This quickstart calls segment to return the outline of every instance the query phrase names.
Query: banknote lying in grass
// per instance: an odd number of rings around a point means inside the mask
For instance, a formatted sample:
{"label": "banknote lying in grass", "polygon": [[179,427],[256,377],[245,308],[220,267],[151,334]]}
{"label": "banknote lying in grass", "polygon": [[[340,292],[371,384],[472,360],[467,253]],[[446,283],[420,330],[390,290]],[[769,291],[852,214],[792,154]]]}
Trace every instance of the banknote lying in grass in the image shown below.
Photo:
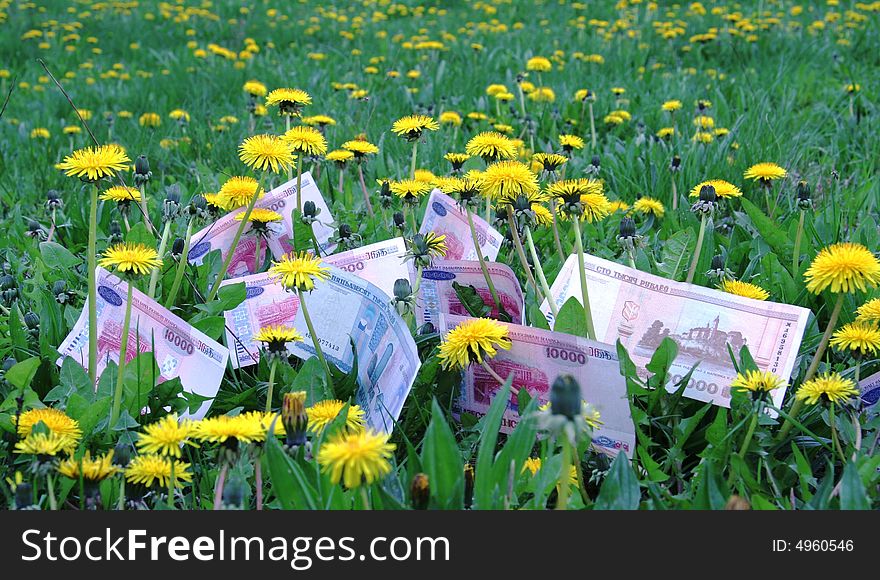
{"label": "banknote lying in grass", "polygon": [[[423,234],[433,231],[436,235],[446,235],[447,250],[445,254],[446,259],[463,260],[478,260],[466,213],[462,210],[454,199],[435,189],[430,195],[424,217],[419,232]],[[495,260],[501,247],[504,237],[483,219],[474,213],[472,215],[478,240],[483,257],[489,260]]]}
{"label": "banknote lying in grass", "polygon": [[[695,364],[699,363],[684,393],[687,397],[727,407],[730,403],[730,384],[736,375],[729,349],[738,355],[743,346],[747,346],[758,367],[788,380],[794,367],[810,311],[800,307],[746,298],[712,289],[670,280],[588,255],[585,259],[586,277],[593,320],[598,340],[610,344],[620,340],[643,375],[648,376],[645,366],[663,339],[668,337],[678,344],[678,355],[670,369],[671,377],[670,390]],[[581,301],[580,281],[576,255],[571,255],[566,261],[551,288],[551,294],[560,308],[571,296]],[[785,388],[773,390],[773,402],[779,408],[785,395]],[[549,304],[545,301],[540,308],[553,325]]]}
{"label": "banknote lying in grass", "polygon": [[[498,319],[498,310],[495,304],[478,261],[454,260],[435,260],[431,266],[423,270],[419,296],[419,301],[416,313],[419,326],[430,323],[435,329],[439,327],[439,319],[442,314],[450,314],[462,316],[470,316],[455,290],[453,283],[474,287],[484,304],[492,308],[489,317]],[[516,324],[523,324],[524,300],[521,287],[513,271],[503,263],[487,262],[487,267],[502,306],[511,317],[511,321]]]}
{"label": "banknote lying in grass", "polygon": [[378,287],[391,299],[394,295],[393,291],[394,283],[397,279],[406,279],[412,283],[414,274],[411,267],[411,262],[405,262],[406,245],[403,238],[398,237],[325,257],[323,261],[366,280]]}
{"label": "banknote lying in grass", "polygon": [[[379,288],[366,280],[331,265],[329,280],[317,282],[313,291],[303,296],[323,352],[328,361],[345,373],[353,372],[357,356],[357,377],[358,389],[355,402],[364,409],[368,423],[374,428],[390,431],[412,386],[420,365],[417,349],[408,327],[391,305],[389,297]],[[259,345],[252,338],[262,327],[272,324],[283,324],[295,327],[306,340],[288,345],[288,352],[304,360],[315,356],[315,349],[296,294],[289,292],[267,272],[227,281],[224,284],[245,283],[246,299],[237,307],[225,313],[227,324],[227,343],[232,349],[232,366],[237,367],[255,364],[259,359]]]}
{"label": "banknote lying in grass", "polygon": [[[134,289],[126,357],[126,362],[130,362],[138,354],[152,351],[160,372],[156,382],[179,378],[184,390],[211,399],[217,394],[229,355],[228,350],[181,319],[138,290]],[[127,283],[104,269],[97,268],[98,377],[103,372],[110,360],[117,364],[119,360],[126,299],[128,290]],[[71,357],[87,369],[89,357],[89,338],[88,309],[84,308],[74,327],[58,348],[60,355],[57,364],[61,366],[65,357]],[[198,410],[189,416],[203,418],[212,401],[205,401]]]}
{"label": "banknote lying in grass", "polygon": [[[548,402],[552,385],[559,375],[572,375],[580,385],[583,399],[600,411],[602,426],[594,431],[593,444],[599,450],[613,456],[622,451],[631,458],[637,442],[626,391],[625,379],[620,373],[615,347],[572,335],[512,324],[506,324],[512,344],[510,350],[499,350],[497,355],[487,363],[502,379],[513,375],[511,396],[502,421],[502,432],[510,433],[521,419],[518,406],[518,392],[523,388],[542,405]],[[481,366],[473,363],[464,374],[460,398],[455,406],[455,410],[481,416],[485,415],[501,384]],[[441,316],[441,329],[444,334],[467,318],[451,315]]]}
{"label": "banknote lying in grass", "polygon": [[878,408],[877,404],[880,399],[880,371],[870,376],[860,380],[859,384],[861,401],[863,406],[876,412]]}
{"label": "banknote lying in grass", "polygon": [[[257,243],[261,243],[260,262],[261,265],[268,250],[276,258],[294,250],[291,241],[294,229],[292,213],[297,207],[296,178],[269,191],[256,203],[255,207],[274,210],[284,218],[279,224],[270,224],[271,235],[264,242],[247,227],[234,250],[228,271],[229,278],[247,275],[257,271]],[[219,249],[225,259],[240,223],[234,217],[245,212],[245,208],[240,208],[225,215],[192,236],[192,246],[187,257],[190,263],[200,264],[210,251]],[[330,253],[336,245],[329,241],[335,230],[330,224],[334,219],[310,172],[302,174],[302,202],[313,201],[320,212],[317,221],[313,223],[312,228],[322,254]]]}

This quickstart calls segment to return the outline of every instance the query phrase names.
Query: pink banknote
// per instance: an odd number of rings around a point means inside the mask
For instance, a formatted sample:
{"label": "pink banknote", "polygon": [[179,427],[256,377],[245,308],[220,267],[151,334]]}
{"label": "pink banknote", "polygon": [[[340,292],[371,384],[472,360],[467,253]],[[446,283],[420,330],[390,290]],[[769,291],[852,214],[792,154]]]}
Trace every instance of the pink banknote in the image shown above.
{"label": "pink banknote", "polygon": [[[454,199],[436,189],[430,195],[424,217],[419,232],[423,234],[432,231],[436,234],[446,236],[447,249],[445,257],[451,260],[476,260],[477,257],[466,213],[460,208]],[[495,260],[501,247],[504,237],[483,219],[477,215],[473,214],[475,228],[483,257],[489,260]]]}

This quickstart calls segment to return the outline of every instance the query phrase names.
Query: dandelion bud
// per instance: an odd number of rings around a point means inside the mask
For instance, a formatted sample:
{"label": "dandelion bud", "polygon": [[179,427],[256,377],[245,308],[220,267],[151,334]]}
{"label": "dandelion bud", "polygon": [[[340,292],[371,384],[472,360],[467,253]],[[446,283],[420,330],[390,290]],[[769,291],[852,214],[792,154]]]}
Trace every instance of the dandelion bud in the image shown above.
{"label": "dandelion bud", "polygon": [[474,492],[474,467],[468,462],[464,467],[464,508],[467,510],[471,509]]}
{"label": "dandelion bud", "polygon": [[671,160],[670,167],[670,171],[675,172],[679,171],[681,167],[681,159],[679,155],[674,155]]}
{"label": "dandelion bud", "polygon": [[577,381],[570,375],[560,375],[554,382],[551,388],[550,401],[550,409],[552,415],[561,415],[570,420],[580,415],[582,407],[582,399],[580,387]]}
{"label": "dandelion bud", "polygon": [[800,210],[812,209],[811,189],[808,183],[802,180],[798,184],[796,189],[797,199],[797,204]]}
{"label": "dandelion bud", "polygon": [[185,243],[184,239],[179,237],[174,240],[172,245],[171,254],[173,258],[178,259],[182,256]]}
{"label": "dandelion bud", "polygon": [[135,161],[135,166],[134,181],[136,185],[143,185],[152,178],[152,173],[150,169],[150,165],[148,159],[145,155],[139,155]]}
{"label": "dandelion bud", "polygon": [[305,410],[306,392],[304,391],[293,392],[285,393],[283,398],[281,416],[282,423],[285,429],[287,446],[294,449],[306,443],[306,431],[308,424],[308,416]]}
{"label": "dandelion bud", "polygon": [[19,297],[19,292],[15,278],[11,274],[6,274],[0,277],[0,295],[5,303],[9,304]]}
{"label": "dandelion bud", "polygon": [[636,233],[636,228],[634,220],[630,217],[624,217],[621,221],[619,226],[620,238],[631,238],[635,237]]}
{"label": "dandelion bud", "polygon": [[394,296],[392,299],[392,304],[396,311],[402,316],[412,312],[415,305],[415,298],[412,294],[412,288],[408,279],[396,279],[393,288]]}
{"label": "dandelion bud", "polygon": [[417,473],[413,478],[410,489],[411,493],[411,501],[413,510],[427,510],[430,498],[429,477],[423,473]]}
{"label": "dandelion bud", "polygon": [[195,218],[206,219],[210,217],[209,214],[208,205],[207,201],[203,195],[195,195],[191,200],[185,211],[186,215],[191,218]]}
{"label": "dandelion bud", "polygon": [[113,453],[112,464],[124,468],[128,465],[131,459],[131,455],[132,445],[120,439],[114,447]]}
{"label": "dandelion bud", "polygon": [[64,204],[62,199],[60,197],[58,191],[54,190],[49,190],[46,195],[46,200],[45,205],[48,210],[56,210],[62,208]]}
{"label": "dandelion bud", "polygon": [[26,235],[32,238],[42,238],[42,226],[37,221],[30,219],[28,221]]}
{"label": "dandelion bud", "polygon": [[698,201],[692,205],[691,210],[695,213],[700,214],[705,216],[713,213],[717,199],[716,191],[713,185],[703,185],[700,190]]}
{"label": "dandelion bud", "polygon": [[25,314],[24,319],[25,324],[27,328],[28,334],[32,336],[35,340],[39,337],[39,333],[40,319],[38,315],[31,311],[30,311]]}
{"label": "dandelion bud", "polygon": [[176,183],[166,189],[166,196],[163,203],[163,218],[167,221],[175,219],[179,216],[180,210],[180,204],[181,196],[179,188]]}
{"label": "dandelion bud", "polygon": [[717,198],[715,187],[711,185],[703,185],[700,190],[699,197],[700,201],[709,202],[715,202]]}
{"label": "dandelion bud", "polygon": [[395,227],[402,230],[405,228],[405,215],[401,212],[395,212],[393,215],[393,222]]}
{"label": "dandelion bud", "polygon": [[67,291],[66,286],[66,282],[62,280],[59,280],[53,283],[52,292],[57,302],[62,305],[71,302],[73,295],[72,293]]}
{"label": "dandelion bud", "polygon": [[38,509],[32,502],[33,498],[32,485],[28,482],[21,481],[15,485],[14,494],[14,510],[23,510]]}
{"label": "dandelion bud", "polygon": [[309,200],[303,203],[303,208],[302,215],[301,219],[304,224],[310,225],[317,220],[317,216],[319,215],[321,210],[318,208],[314,202]]}
{"label": "dandelion bud", "polygon": [[240,510],[244,508],[244,499],[246,491],[246,484],[243,478],[236,473],[233,473],[226,483],[224,487],[222,498],[222,509],[227,510]]}
{"label": "dandelion bud", "polygon": [[115,220],[110,222],[109,231],[109,240],[111,245],[119,243],[123,241],[123,237],[121,228],[119,222]]}

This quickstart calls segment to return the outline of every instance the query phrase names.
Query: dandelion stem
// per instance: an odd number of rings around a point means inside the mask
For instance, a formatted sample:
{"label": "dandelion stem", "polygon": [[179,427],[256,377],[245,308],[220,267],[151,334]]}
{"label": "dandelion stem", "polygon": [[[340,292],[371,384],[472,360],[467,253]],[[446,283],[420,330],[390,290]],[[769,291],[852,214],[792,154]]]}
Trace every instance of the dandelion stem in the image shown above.
{"label": "dandelion stem", "polygon": [[363,505],[363,509],[369,511],[371,510],[371,504],[368,491],[366,487],[362,485],[360,488],[360,494]]}
{"label": "dandelion stem", "polygon": [[704,213],[701,218],[701,223],[692,261],[686,279],[686,283],[692,284],[695,276],[697,266],[700,256],[705,235],[707,219],[707,214]]}
{"label": "dandelion stem", "polygon": [[[290,120],[290,115],[285,114],[285,128],[286,132],[289,132],[291,127],[289,126],[291,125]],[[287,174],[288,180],[289,182],[292,178],[292,167],[288,166],[287,170]]]}
{"label": "dandelion stem", "polygon": [[558,315],[558,309],[552,295],[536,249],[534,244],[530,226],[526,225],[524,229],[527,243],[541,286],[544,295],[547,300],[555,320]]}
{"label": "dandelion stem", "polygon": [[837,433],[836,424],[835,404],[832,400],[829,407],[829,420],[833,444],[839,454],[844,465],[847,463],[847,459],[842,447]]}
{"label": "dandelion stem", "polygon": [[754,411],[745,436],[743,440],[738,454],[741,458],[745,457],[757,426],[758,420],[758,412]]}
{"label": "dandelion stem", "polygon": [[554,243],[561,261],[565,261],[565,254],[563,249],[559,232],[558,222],[556,212],[556,201],[554,198],[550,203],[550,208],[552,220],[552,230],[554,238]]}
{"label": "dandelion stem", "polygon": [[50,470],[46,475],[47,493],[49,502],[50,510],[55,511],[58,509],[57,502],[55,495],[54,488],[54,478]]}
{"label": "dandelion stem", "polygon": [[124,371],[127,354],[128,340],[130,329],[130,325],[134,285],[133,281],[129,281],[125,311],[120,345],[119,358],[116,383],[111,411],[110,420],[108,424],[108,436],[112,431],[114,426],[119,418],[121,407],[123,388]]}
{"label": "dandelion stem", "polygon": [[[162,259],[166,250],[169,237],[172,220],[169,219],[165,222],[158,250],[158,255],[160,259]],[[161,271],[161,269],[157,268],[151,274],[148,290],[148,295],[151,299],[155,297],[156,288]]]}
{"label": "dandelion stem", "polygon": [[792,265],[793,265],[791,273],[793,277],[796,277],[799,269],[800,248],[803,235],[803,231],[805,218],[805,210],[801,209],[800,212],[798,227],[794,244],[794,247],[792,259]]}
{"label": "dandelion stem", "polygon": [[225,277],[245,227],[253,210],[260,193],[263,188],[263,181],[265,174],[263,172],[254,194],[247,206],[239,226],[233,239],[226,257],[207,298],[207,302],[212,301],[216,296]]}
{"label": "dandelion stem", "polygon": [[260,269],[261,265],[260,254],[261,256],[261,243],[262,237],[259,235],[255,235],[255,254],[254,269],[254,273],[258,273]]}
{"label": "dandelion stem", "polygon": [[167,507],[170,509],[174,509],[174,490],[176,485],[175,468],[175,462],[173,457],[169,457],[170,474],[168,484],[168,488]]}
{"label": "dandelion stem", "polygon": [[297,209],[301,214],[302,210],[302,194],[301,190],[302,176],[302,154],[297,156]]}
{"label": "dandelion stem", "polygon": [[524,249],[520,237],[512,206],[508,204],[507,208],[508,222],[511,229],[515,250],[521,265],[524,270],[529,283],[535,291],[536,295],[540,293],[537,283],[534,278],[525,255]]}
{"label": "dandelion stem", "polygon": [[579,271],[582,297],[582,301],[585,317],[587,333],[587,337],[592,340],[597,340],[592,318],[586,276],[586,272],[584,254],[580,225],[575,218],[573,225],[573,229],[575,236],[575,247],[578,257]]}
{"label": "dandelion stem", "polygon": [[125,511],[125,497],[126,493],[125,491],[126,481],[124,475],[119,479],[121,479],[119,493],[120,494],[117,503],[116,509],[120,511]]}
{"label": "dandelion stem", "polygon": [[92,385],[97,383],[97,355],[98,351],[97,342],[98,335],[97,326],[97,257],[96,253],[97,237],[97,212],[98,190],[97,184],[93,184],[91,191],[90,222],[88,240],[88,297],[89,319],[89,374]]}
{"label": "dandelion stem", "polygon": [[255,474],[255,481],[256,511],[262,511],[263,507],[263,482],[262,475],[261,456],[257,455],[254,468]]}
{"label": "dandelion stem", "polygon": [[[496,380],[502,387],[507,382],[492,369],[485,358],[484,358],[481,363],[482,368]],[[513,385],[511,393],[514,391]]]}
{"label": "dandelion stem", "polygon": [[675,174],[673,173],[671,177],[672,201],[672,207],[673,211],[677,210],[678,206],[678,200],[677,187],[675,179]]}
{"label": "dandelion stem", "polygon": [[156,231],[150,219],[148,209],[148,204],[146,194],[145,184],[141,183],[140,186],[140,205],[144,220],[150,231]]}
{"label": "dandelion stem", "polygon": [[375,214],[370,200],[368,191],[366,186],[365,181],[362,164],[358,162],[358,169],[359,179],[363,194],[365,203],[368,213],[371,218],[375,218]]}
{"label": "dandelion stem", "polygon": [[184,240],[184,246],[178,262],[174,280],[170,291],[165,303],[165,307],[169,309],[174,305],[178,291],[179,291],[188,262],[188,254],[190,247],[193,224],[192,217],[188,223]]}
{"label": "dandelion stem", "polygon": [[483,275],[489,289],[498,312],[502,311],[501,302],[491,278],[481,250],[472,215],[469,206],[465,206],[466,213],[475,250]]}
{"label": "dandelion stem", "polygon": [[560,468],[560,473],[557,485],[557,497],[556,510],[565,511],[567,508],[569,493],[569,480],[571,461],[571,445],[567,437],[564,436],[562,442],[562,460]]}
{"label": "dandelion stem", "polygon": [[274,355],[272,357],[272,362],[270,366],[270,370],[267,389],[267,396],[265,408],[265,412],[268,413],[271,411],[273,396],[274,384],[274,380],[279,357]]}
{"label": "dandelion stem", "polygon": [[597,137],[595,124],[595,120],[593,106],[592,102],[590,102],[589,105],[591,136],[592,151],[595,151],[597,144]]}
{"label": "dandelion stem", "polygon": [[51,226],[47,236],[47,242],[51,242],[56,228],[56,208],[52,208],[51,215]]}
{"label": "dandelion stem", "polygon": [[417,158],[418,140],[414,140],[413,143],[412,153],[410,167],[410,175],[411,179],[415,179],[415,175]]}
{"label": "dandelion stem", "polygon": [[297,289],[301,309],[316,352],[316,354],[324,369],[328,382],[328,387],[332,389],[333,383],[333,377],[329,366],[322,351],[321,347],[305,302],[302,290]]}
{"label": "dandelion stem", "polygon": [[227,461],[223,461],[218,477],[215,484],[215,488],[213,508],[215,510],[220,510],[222,506],[222,499],[228,467]]}
{"label": "dandelion stem", "polygon": [[[802,382],[809,381],[815,376],[818,366],[827,347],[828,342],[833,331],[840,313],[845,295],[843,293],[839,293],[830,317],[829,322],[819,344],[816,352]],[[789,418],[795,418],[802,408],[804,403],[802,399],[796,399],[789,412]],[[777,435],[778,440],[784,438],[791,428],[792,422],[787,418]]]}

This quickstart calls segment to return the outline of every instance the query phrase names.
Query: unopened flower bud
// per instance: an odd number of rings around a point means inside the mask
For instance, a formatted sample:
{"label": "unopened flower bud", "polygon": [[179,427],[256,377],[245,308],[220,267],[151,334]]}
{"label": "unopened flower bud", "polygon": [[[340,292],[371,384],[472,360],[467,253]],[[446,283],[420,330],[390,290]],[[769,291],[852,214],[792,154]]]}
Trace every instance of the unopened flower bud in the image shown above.
{"label": "unopened flower bud", "polygon": [[163,202],[163,218],[167,221],[175,219],[179,216],[181,195],[178,184],[175,184],[166,188],[166,196]]}
{"label": "unopened flower bud", "polygon": [[51,211],[52,210],[56,210],[62,208],[64,204],[63,201],[60,197],[59,192],[55,190],[49,190],[46,195],[46,208]]}
{"label": "unopened flower bud", "polygon": [[222,498],[222,509],[227,510],[240,510],[244,508],[244,499],[246,491],[246,484],[243,478],[238,473],[233,473],[227,481],[224,487]]}
{"label": "unopened flower bud", "polygon": [[135,161],[135,167],[134,180],[135,184],[139,186],[144,184],[152,178],[152,173],[150,169],[150,165],[148,159],[145,155],[139,155]]}
{"label": "unopened flower bud", "polygon": [[304,202],[303,205],[302,217],[301,218],[303,223],[310,225],[317,220],[317,216],[320,214],[320,210],[313,201],[309,200]]}
{"label": "unopened flower bud", "polygon": [[695,213],[705,216],[712,214],[714,212],[717,199],[716,191],[713,185],[703,185],[700,190],[698,201],[692,205],[691,210]]}
{"label": "unopened flower bud", "polygon": [[675,172],[679,171],[681,167],[681,159],[679,155],[674,155],[671,160],[670,165],[670,171]]}
{"label": "unopened flower bud", "polygon": [[397,312],[402,316],[406,315],[414,310],[415,302],[415,297],[412,293],[412,288],[408,279],[398,279],[394,281],[393,291],[394,295],[392,299],[392,304]]}
{"label": "unopened flower bud", "polygon": [[23,481],[16,484],[14,491],[14,510],[28,510],[36,507],[33,503],[32,485],[28,482]]}
{"label": "unopened flower bud", "polygon": [[554,382],[551,388],[550,401],[550,406],[551,414],[556,415],[561,415],[572,421],[580,414],[582,406],[582,399],[580,387],[577,381],[570,375],[560,375]]}
{"label": "unopened flower bud", "polygon": [[185,243],[184,239],[179,237],[174,240],[172,247],[171,254],[175,259],[179,259],[183,252],[184,247]]}
{"label": "unopened flower bud", "polygon": [[411,493],[411,501],[413,510],[425,510],[428,508],[430,497],[429,477],[423,473],[417,473],[413,478],[410,489]]}
{"label": "unopened flower bud", "polygon": [[473,466],[468,462],[464,467],[464,508],[467,510],[471,509],[473,501],[475,477]]}
{"label": "unopened flower bud", "polygon": [[111,245],[122,242],[123,238],[121,227],[118,221],[114,220],[110,222],[109,231],[109,240]]}
{"label": "unopened flower bud", "polygon": [[405,215],[401,212],[395,212],[393,215],[393,220],[395,228],[404,229],[405,227]]}
{"label": "unopened flower bud", "polygon": [[297,391],[284,394],[282,405],[281,418],[286,434],[286,443],[288,447],[295,448],[306,443],[306,431],[308,424],[308,416],[305,409],[306,391]]}
{"label": "unopened flower bud", "polygon": [[70,302],[73,298],[73,294],[66,289],[66,282],[62,280],[57,280],[59,281],[54,282],[52,288],[52,292],[55,297],[56,301],[60,304],[66,304]]}
{"label": "unopened flower bud", "polygon": [[811,195],[811,189],[808,183],[802,180],[798,184],[796,190],[797,198],[797,202],[799,209],[804,210],[810,209],[813,207]]}
{"label": "unopened flower bud", "polygon": [[620,223],[619,230],[619,238],[630,238],[635,237],[636,233],[636,226],[634,220],[630,217],[627,216],[622,219]]}
{"label": "unopened flower bud", "polygon": [[26,235],[32,238],[41,238],[43,230],[41,225],[35,220],[29,219],[27,224],[27,228]]}

